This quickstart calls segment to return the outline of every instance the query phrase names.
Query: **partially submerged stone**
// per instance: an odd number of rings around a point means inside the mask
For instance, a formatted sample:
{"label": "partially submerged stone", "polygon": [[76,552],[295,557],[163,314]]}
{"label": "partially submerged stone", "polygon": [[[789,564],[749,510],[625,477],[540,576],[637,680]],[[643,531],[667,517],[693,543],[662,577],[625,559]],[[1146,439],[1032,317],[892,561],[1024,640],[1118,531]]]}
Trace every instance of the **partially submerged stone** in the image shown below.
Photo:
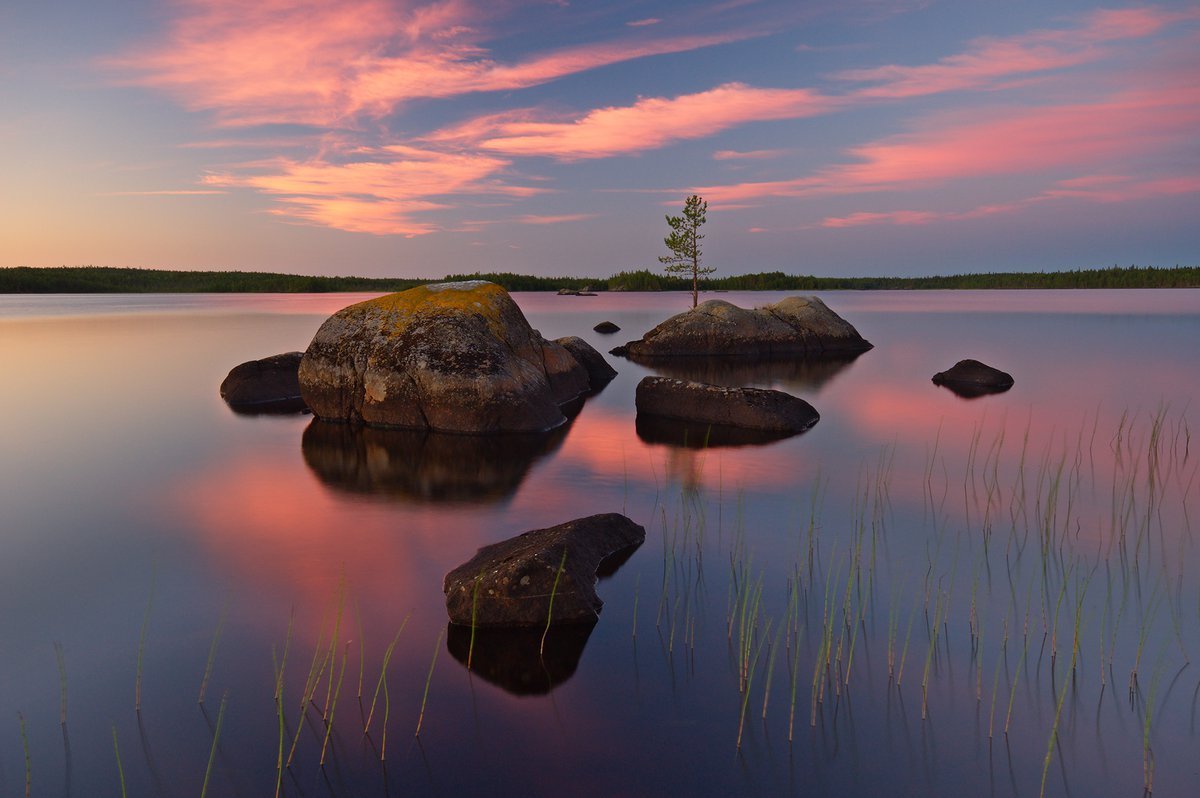
{"label": "partially submerged stone", "polygon": [[733,356],[771,357],[785,355],[805,355],[816,356],[859,352],[873,348],[854,327],[828,308],[819,298],[796,296],[759,309],[747,310],[723,300],[708,300],[690,310],[667,319],[638,340],[614,349],[610,353],[632,357]]}
{"label": "partially submerged stone", "polygon": [[319,418],[377,425],[467,433],[548,430],[566,421],[560,406],[589,390],[587,372],[564,347],[543,338],[529,323],[505,289],[483,280],[422,286],[353,305],[334,314],[319,329],[300,363],[299,379],[304,398]]}
{"label": "partially submerged stone", "polygon": [[781,391],[752,388],[735,388],[661,377],[645,377],[637,386],[635,400],[638,414],[699,423],[791,434],[803,432],[819,421],[819,414],[807,401]]}
{"label": "partially submerged stone", "polygon": [[599,323],[593,327],[594,331],[604,334],[611,334],[617,332],[621,329],[618,325],[611,321],[606,320]]}
{"label": "partially submerged stone", "polygon": [[597,573],[605,559],[641,544],[645,538],[645,529],[623,515],[611,513],[580,518],[549,528],[530,531],[504,541],[481,548],[475,556],[446,575],[443,585],[449,617],[453,623],[479,627],[502,626],[544,626],[548,623],[582,623],[596,621],[603,604],[595,592]]}
{"label": "partially submerged stone", "polygon": [[963,398],[974,398],[983,395],[1007,391],[1015,382],[1010,374],[973,359],[963,359],[945,371],[936,373],[931,379],[934,384],[946,387]]}
{"label": "partially submerged stone", "polygon": [[617,375],[617,371],[606,361],[602,354],[580,337],[575,335],[556,339],[555,343],[559,344],[565,349],[584,367],[587,372],[592,391],[595,391],[612,380]]}
{"label": "partially submerged stone", "polygon": [[298,377],[298,371],[303,352],[289,352],[236,365],[228,374],[220,385],[220,396],[235,410],[241,412],[297,412],[306,409]]}

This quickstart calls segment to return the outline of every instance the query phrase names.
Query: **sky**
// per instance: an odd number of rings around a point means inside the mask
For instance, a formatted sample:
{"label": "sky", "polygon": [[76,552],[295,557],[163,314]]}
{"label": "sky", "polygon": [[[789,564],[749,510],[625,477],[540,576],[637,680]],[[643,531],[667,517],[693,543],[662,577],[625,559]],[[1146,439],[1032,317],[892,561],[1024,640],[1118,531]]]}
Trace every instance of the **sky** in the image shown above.
{"label": "sky", "polygon": [[0,267],[80,265],[426,278],[478,271],[605,277],[626,269],[659,269],[667,221],[693,192],[708,201],[703,258],[719,275],[767,271],[834,276],[918,275],[1197,264],[1200,250],[1200,1],[1098,4],[1058,0],[687,0],[680,2],[551,0],[5,0],[0,6]]}

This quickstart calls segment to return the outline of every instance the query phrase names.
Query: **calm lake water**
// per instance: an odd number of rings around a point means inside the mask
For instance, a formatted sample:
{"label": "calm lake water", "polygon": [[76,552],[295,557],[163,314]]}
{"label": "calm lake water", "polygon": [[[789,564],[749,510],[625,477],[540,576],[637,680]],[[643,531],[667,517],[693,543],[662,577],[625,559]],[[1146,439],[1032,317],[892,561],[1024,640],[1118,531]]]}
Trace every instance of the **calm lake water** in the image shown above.
{"label": "calm lake water", "polygon": [[[3,444],[0,450],[0,794],[93,795],[140,794],[261,795],[724,795],[1074,795],[1193,794],[1199,778],[1200,649],[1200,423],[1200,291],[1142,291],[826,293],[822,298],[876,346],[852,362],[689,371],[694,378],[779,388],[811,401],[822,418],[807,434],[757,447],[682,446],[635,424],[634,387],[651,370],[608,356],[620,374],[563,429],[543,440],[511,443],[331,430],[306,416],[237,416],[218,398],[218,384],[236,363],[305,347],[323,318],[363,295],[0,296]],[[593,630],[552,632],[539,659],[540,636],[478,639],[467,671],[463,636],[447,633],[441,577],[487,543],[592,513],[616,511],[647,527],[647,543],[598,588],[606,607]],[[689,305],[687,294],[514,295],[529,319],[547,338],[578,334],[605,353]],[[1007,370],[1017,381],[1009,392],[965,401],[929,379],[967,356]],[[784,293],[715,294],[748,308],[781,299]],[[611,337],[591,331],[605,318],[623,327]]]}

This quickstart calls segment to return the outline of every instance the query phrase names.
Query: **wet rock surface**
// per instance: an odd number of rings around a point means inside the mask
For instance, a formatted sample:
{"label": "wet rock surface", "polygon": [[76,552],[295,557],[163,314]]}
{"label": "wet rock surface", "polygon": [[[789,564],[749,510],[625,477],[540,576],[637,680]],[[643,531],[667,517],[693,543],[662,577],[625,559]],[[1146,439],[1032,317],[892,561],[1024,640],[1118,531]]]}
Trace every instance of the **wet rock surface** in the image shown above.
{"label": "wet rock surface", "polygon": [[592,392],[596,391],[612,380],[618,373],[607,361],[602,354],[580,337],[576,336],[567,336],[554,341],[568,351],[584,368],[587,372]]}
{"label": "wet rock surface", "polygon": [[746,310],[723,300],[707,300],[693,309],[669,318],[645,334],[642,339],[611,350],[612,354],[633,357],[668,357],[704,355],[770,357],[793,354],[818,355],[860,352],[873,348],[854,327],[827,307],[820,298],[797,296],[758,309]]}
{"label": "wet rock surface", "polygon": [[331,316],[319,329],[299,365],[299,380],[304,398],[318,417],[374,425],[468,433],[548,430],[566,421],[560,405],[590,390],[586,371],[567,350],[533,330],[514,301],[503,288],[483,280],[423,286],[353,305]]}
{"label": "wet rock surface", "polygon": [[813,426],[820,419],[817,411],[805,400],[780,391],[751,388],[737,388],[659,377],[645,377],[637,386],[635,399],[638,414],[697,423],[789,434],[799,433]]}
{"label": "wet rock surface", "polygon": [[220,385],[220,395],[235,411],[245,413],[279,413],[300,412],[308,408],[301,394],[298,372],[303,352],[290,352],[240,364],[231,370]]}
{"label": "wet rock surface", "polygon": [[1010,374],[973,359],[965,359],[959,361],[951,368],[933,375],[932,382],[937,385],[945,387],[963,398],[974,398],[985,395],[999,393],[1009,390],[1014,385],[1014,379]]}
{"label": "wet rock surface", "polygon": [[645,529],[621,514],[609,513],[580,518],[549,528],[531,531],[479,549],[475,556],[446,575],[443,586],[449,618],[452,623],[478,627],[545,627],[548,623],[591,623],[596,620],[603,604],[596,592],[597,573],[606,559],[640,545],[645,539]]}

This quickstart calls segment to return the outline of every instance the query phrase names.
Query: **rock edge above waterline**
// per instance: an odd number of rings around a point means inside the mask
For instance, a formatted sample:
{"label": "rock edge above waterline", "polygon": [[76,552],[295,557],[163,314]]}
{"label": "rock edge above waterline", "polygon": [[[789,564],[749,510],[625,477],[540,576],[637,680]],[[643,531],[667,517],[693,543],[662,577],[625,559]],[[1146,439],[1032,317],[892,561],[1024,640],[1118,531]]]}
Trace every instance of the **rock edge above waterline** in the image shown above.
{"label": "rock edge above waterline", "polygon": [[595,590],[598,572],[604,560],[641,545],[645,538],[644,528],[618,512],[580,518],[545,529],[533,530],[479,549],[475,556],[446,574],[443,585],[449,618],[452,623],[480,627],[501,627],[544,626],[548,623],[583,623],[595,621],[603,605]]}
{"label": "rock edge above waterline", "polygon": [[719,299],[707,300],[691,310],[672,316],[645,334],[641,339],[610,350],[615,355],[637,357],[737,356],[770,357],[785,355],[817,356],[860,352],[873,348],[853,326],[831,310],[817,297],[794,296],[758,309],[748,310]]}
{"label": "rock edge above waterline", "polygon": [[794,434],[807,430],[820,420],[818,412],[806,401],[781,391],[755,388],[735,388],[661,377],[644,377],[637,386],[635,401],[638,413],[665,418],[777,433]]}
{"label": "rock edge above waterline", "polygon": [[586,370],[567,350],[532,329],[517,305],[503,288],[484,280],[422,286],[353,305],[334,314],[322,324],[300,362],[299,379],[304,398],[319,418],[374,425],[464,433],[529,432],[549,430],[566,422],[560,405],[588,392],[590,385]]}

